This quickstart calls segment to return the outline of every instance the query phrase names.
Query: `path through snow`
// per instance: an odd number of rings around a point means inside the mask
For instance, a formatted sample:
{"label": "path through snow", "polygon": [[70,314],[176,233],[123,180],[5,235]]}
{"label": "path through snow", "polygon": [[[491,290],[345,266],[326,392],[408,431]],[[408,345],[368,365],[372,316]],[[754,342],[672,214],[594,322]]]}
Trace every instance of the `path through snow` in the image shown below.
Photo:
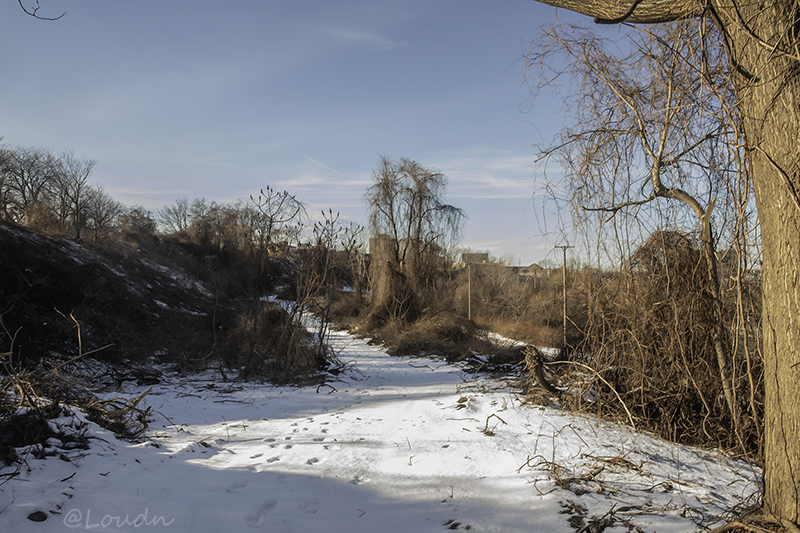
{"label": "path through snow", "polygon": [[[117,440],[111,434],[90,424],[91,450],[64,451],[66,460],[28,458],[29,471],[0,487],[0,531],[125,531],[164,530],[194,532],[244,531],[293,532],[440,532],[450,530],[568,532],[594,519],[615,519],[607,531],[627,531],[638,525],[643,531],[682,532],[696,529],[695,521],[716,515],[749,497],[756,490],[755,474],[745,463],[651,438],[627,427],[520,403],[514,392],[499,381],[464,374],[458,366],[430,359],[389,357],[382,349],[343,333],[334,333],[330,341],[342,360],[352,363],[352,370],[329,386],[296,388],[221,382],[210,377],[166,377],[145,399],[154,411],[147,442],[135,444]],[[26,518],[37,509],[49,517],[40,524]],[[146,388],[128,384],[127,391],[132,397]]]}

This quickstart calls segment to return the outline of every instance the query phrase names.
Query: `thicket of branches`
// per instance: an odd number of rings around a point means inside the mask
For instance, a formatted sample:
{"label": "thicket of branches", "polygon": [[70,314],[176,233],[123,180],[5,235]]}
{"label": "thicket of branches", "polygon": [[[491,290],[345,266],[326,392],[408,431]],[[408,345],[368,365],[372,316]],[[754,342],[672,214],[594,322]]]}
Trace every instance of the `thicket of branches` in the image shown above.
{"label": "thicket of branches", "polygon": [[721,274],[732,284],[723,301],[723,316],[727,330],[726,347],[732,354],[731,370],[736,400],[742,411],[743,422],[737,436],[725,398],[714,348],[716,318],[698,239],[679,231],[657,231],[635,250],[624,269],[596,275],[587,288],[588,306],[585,340],[578,348],[579,352],[591,354],[591,366],[605,381],[589,380],[603,391],[604,401],[591,407],[583,402],[582,408],[593,408],[606,415],[628,420],[628,410],[638,427],[655,432],[675,441],[707,446],[744,449],[756,457],[760,455],[763,402],[762,390],[763,370],[757,347],[760,312],[760,285],[757,279],[746,277],[739,283],[733,280],[734,272],[725,268]]}
{"label": "thicket of branches", "polygon": [[632,27],[624,38],[611,43],[580,27],[549,28],[527,57],[534,93],[546,85],[564,83],[567,115],[573,120],[550,146],[542,147],[542,162],[557,161],[565,170],[563,177],[551,177],[548,185],[553,201],[571,206],[572,236],[585,239],[588,259],[606,271],[588,284],[585,341],[578,349],[590,355],[595,375],[607,377],[593,382],[608,392],[606,406],[622,404],[639,425],[680,441],[739,449],[759,457],[761,444],[762,380],[759,341],[760,320],[758,275],[759,239],[741,124],[731,103],[735,101],[723,40],[701,19],[648,28]]}

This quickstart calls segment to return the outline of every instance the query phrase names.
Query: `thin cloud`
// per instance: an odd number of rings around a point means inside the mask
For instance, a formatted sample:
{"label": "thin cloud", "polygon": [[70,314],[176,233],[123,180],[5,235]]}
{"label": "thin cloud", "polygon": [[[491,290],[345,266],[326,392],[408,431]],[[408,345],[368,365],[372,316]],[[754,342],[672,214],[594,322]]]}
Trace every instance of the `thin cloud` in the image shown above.
{"label": "thin cloud", "polygon": [[498,150],[475,149],[466,151],[445,153],[436,166],[449,177],[449,188],[448,197],[468,199],[473,198],[483,198],[508,199],[524,197],[532,195],[535,167],[531,155]]}
{"label": "thin cloud", "polygon": [[130,188],[124,188],[109,186],[111,187],[106,187],[109,191],[123,195],[143,196],[150,195],[175,194],[185,194],[186,190],[167,190],[161,189],[145,190]]}
{"label": "thin cloud", "polygon": [[299,156],[326,169],[339,175],[343,175],[342,173],[310,157],[298,153]]}
{"label": "thin cloud", "polygon": [[376,46],[384,51],[389,51],[398,47],[398,44],[391,40],[372,33],[347,30],[336,28],[338,29],[333,29],[331,33],[338,38],[345,41],[352,42],[364,43]]}

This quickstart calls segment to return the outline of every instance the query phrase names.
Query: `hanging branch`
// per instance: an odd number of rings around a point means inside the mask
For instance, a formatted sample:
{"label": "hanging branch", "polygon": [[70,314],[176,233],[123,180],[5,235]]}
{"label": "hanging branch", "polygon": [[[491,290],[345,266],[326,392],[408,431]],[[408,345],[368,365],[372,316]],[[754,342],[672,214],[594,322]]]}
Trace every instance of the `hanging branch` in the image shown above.
{"label": "hanging branch", "polygon": [[51,21],[55,21],[60,19],[66,15],[66,11],[57,17],[49,18],[51,17],[44,17],[37,14],[40,8],[38,0],[36,0],[35,7],[28,9],[23,5],[22,0],[18,0],[19,5],[24,12],[29,15],[35,18],[40,20]]}

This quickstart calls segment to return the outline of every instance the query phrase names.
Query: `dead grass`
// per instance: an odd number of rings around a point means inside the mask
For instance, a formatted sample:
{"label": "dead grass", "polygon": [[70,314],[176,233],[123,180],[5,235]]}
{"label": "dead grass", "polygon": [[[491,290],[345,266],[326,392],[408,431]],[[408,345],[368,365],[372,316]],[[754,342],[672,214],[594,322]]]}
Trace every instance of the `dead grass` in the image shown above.
{"label": "dead grass", "polygon": [[[577,353],[588,354],[589,368],[570,368],[564,383],[574,391],[569,397],[570,408],[593,411],[600,416],[634,424],[637,429],[650,431],[671,441],[700,446],[744,450],[757,459],[760,447],[760,390],[750,391],[750,383],[761,383],[761,369],[757,354],[735,353],[736,395],[742,403],[742,411],[750,414],[741,436],[737,436],[722,397],[723,389],[713,343],[715,326],[712,303],[698,247],[688,235],[662,232],[653,236],[632,256],[630,269],[592,278],[583,289],[587,296],[586,341],[577,347]],[[724,317],[729,333],[734,331],[732,314]],[[733,342],[729,338],[724,341],[727,348],[732,350]],[[758,403],[754,406],[745,403],[752,398]]]}
{"label": "dead grass", "polygon": [[538,346],[555,347],[560,347],[563,343],[563,333],[562,328],[540,324],[521,319],[507,319],[496,316],[491,317],[477,316],[474,320],[477,325],[482,329],[495,332],[505,337]]}
{"label": "dead grass", "polygon": [[150,391],[146,391],[134,399],[116,398],[101,400],[90,390],[89,385],[67,370],[71,362],[49,358],[33,368],[13,368],[10,352],[2,355],[2,372],[0,376],[0,459],[7,465],[20,461],[14,449],[37,444],[42,445],[33,452],[44,453],[44,446],[48,439],[55,438],[64,444],[69,443],[71,448],[88,448],[88,440],[80,435],[54,431],[49,421],[64,414],[65,406],[72,406],[85,412],[88,418],[122,438],[136,439],[146,430],[151,408],[141,409],[137,406]]}
{"label": "dead grass", "polygon": [[507,373],[522,369],[522,346],[499,346],[487,338],[484,331],[480,330],[475,323],[453,312],[440,311],[431,315],[427,315],[409,324],[399,320],[388,321],[378,330],[360,330],[363,334],[368,331],[375,341],[383,343],[389,355],[442,357],[449,361],[466,361],[471,371],[490,372],[501,371]]}

